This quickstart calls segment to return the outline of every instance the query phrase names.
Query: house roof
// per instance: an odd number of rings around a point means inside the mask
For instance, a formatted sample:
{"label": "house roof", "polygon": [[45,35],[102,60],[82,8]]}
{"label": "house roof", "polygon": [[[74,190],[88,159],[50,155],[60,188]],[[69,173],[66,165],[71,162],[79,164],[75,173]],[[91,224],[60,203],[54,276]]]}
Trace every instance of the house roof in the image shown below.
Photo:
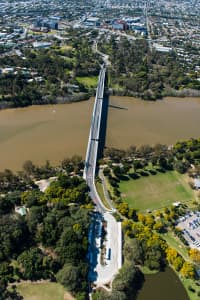
{"label": "house roof", "polygon": [[196,188],[200,188],[200,179],[199,178],[195,178],[194,180],[194,184]]}

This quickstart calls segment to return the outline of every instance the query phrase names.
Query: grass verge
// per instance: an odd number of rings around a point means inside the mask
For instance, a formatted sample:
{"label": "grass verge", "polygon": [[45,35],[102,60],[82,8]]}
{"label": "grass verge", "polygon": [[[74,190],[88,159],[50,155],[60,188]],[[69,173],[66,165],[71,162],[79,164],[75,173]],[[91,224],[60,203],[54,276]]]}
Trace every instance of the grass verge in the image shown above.
{"label": "grass verge", "polygon": [[187,248],[172,232],[168,232],[164,234],[162,234],[162,236],[166,241],[168,245],[172,248],[173,248],[183,257],[185,261],[191,262],[191,258],[190,260],[188,253]]}
{"label": "grass verge", "polygon": [[159,271],[155,270],[151,270],[147,267],[145,266],[141,266],[139,267],[142,273],[146,275],[150,275],[159,273]]}
{"label": "grass verge", "polygon": [[95,183],[97,191],[100,197],[102,202],[106,208],[110,209],[110,207],[107,202],[105,198],[102,184],[100,182],[96,181],[96,183]]}
{"label": "grass verge", "polygon": [[200,298],[200,287],[195,281],[191,279],[182,278],[180,279],[186,290],[190,300],[199,300]]}

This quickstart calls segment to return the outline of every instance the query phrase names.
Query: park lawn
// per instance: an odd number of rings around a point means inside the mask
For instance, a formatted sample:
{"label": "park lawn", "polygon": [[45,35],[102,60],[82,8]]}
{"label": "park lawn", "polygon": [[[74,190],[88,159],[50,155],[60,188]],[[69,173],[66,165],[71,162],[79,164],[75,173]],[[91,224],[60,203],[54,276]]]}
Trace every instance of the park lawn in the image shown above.
{"label": "park lawn", "polygon": [[174,202],[184,202],[191,201],[194,197],[194,193],[191,189],[187,182],[185,181],[184,176],[175,171],[171,171],[164,173],[158,173],[155,175],[144,176],[140,178],[135,180],[131,179],[127,181],[120,181],[119,187],[123,200],[128,203],[130,207],[137,209],[142,212],[144,212],[147,210],[151,210],[158,209],[169,206]]}
{"label": "park lawn", "polygon": [[64,45],[59,48],[62,48],[60,49],[64,51],[67,50],[72,50],[74,48],[72,46],[68,45]]}
{"label": "park lawn", "polygon": [[17,286],[17,290],[24,298],[24,300],[50,300],[48,299],[55,300],[73,300],[74,298],[69,294],[68,294],[63,286],[59,284],[54,282],[34,283],[25,282],[18,285]]}
{"label": "park lawn", "polygon": [[84,77],[76,77],[76,80],[80,83],[88,87],[97,87],[98,79],[98,77],[96,76],[92,76],[88,77],[86,76]]}

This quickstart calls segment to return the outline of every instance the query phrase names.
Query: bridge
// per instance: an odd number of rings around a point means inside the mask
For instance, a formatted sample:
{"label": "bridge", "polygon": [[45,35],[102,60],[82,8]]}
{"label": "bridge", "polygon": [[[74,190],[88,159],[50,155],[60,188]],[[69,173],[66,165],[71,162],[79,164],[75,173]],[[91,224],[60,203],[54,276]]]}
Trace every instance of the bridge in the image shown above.
{"label": "bridge", "polygon": [[[95,185],[95,179],[97,168],[98,151],[101,142],[101,138],[100,132],[101,128],[102,112],[104,97],[106,67],[104,64],[101,68],[99,75],[92,117],[86,155],[84,172],[83,176],[90,190],[89,194],[96,206],[96,211],[94,214],[89,233],[89,242],[88,257],[90,264],[88,279],[97,287],[103,287],[108,289],[108,283],[111,291],[112,281],[120,268],[122,264],[122,244],[121,223],[116,221],[112,215],[113,209],[107,209],[102,202]],[[101,235],[103,224],[107,224],[106,228],[107,236],[106,241],[104,241],[104,247],[107,253],[109,253],[109,257],[104,255],[104,263],[102,263],[102,256],[101,251],[102,237]]]}
{"label": "bridge", "polygon": [[95,182],[96,168],[98,152],[100,139],[100,129],[102,114],[102,109],[104,96],[105,80],[106,71],[106,67],[103,65],[101,68],[99,75],[98,83],[95,100],[92,117],[87,149],[85,161],[85,165],[83,177],[86,181],[88,186],[90,189],[90,196],[93,201],[96,205],[98,211],[102,214],[108,210],[104,205],[101,200],[96,189]]}

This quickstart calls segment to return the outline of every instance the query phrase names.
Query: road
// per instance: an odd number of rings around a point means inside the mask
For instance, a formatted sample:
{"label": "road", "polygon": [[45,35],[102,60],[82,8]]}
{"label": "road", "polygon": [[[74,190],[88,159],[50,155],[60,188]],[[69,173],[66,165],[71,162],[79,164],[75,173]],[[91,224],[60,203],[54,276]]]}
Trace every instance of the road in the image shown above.
{"label": "road", "polygon": [[84,172],[83,176],[86,181],[88,186],[90,189],[90,196],[93,201],[96,205],[98,211],[103,214],[103,213],[107,211],[107,209],[102,202],[97,192],[95,184],[95,180],[96,168],[98,149],[99,143],[100,129],[102,109],[102,106],[104,94],[104,88],[105,80],[106,68],[103,64],[100,71],[96,95],[91,124],[86,155]]}
{"label": "road", "polygon": [[152,51],[153,47],[153,43],[151,35],[151,31],[149,19],[148,14],[149,4],[150,6],[149,1],[150,0],[147,0],[145,10],[144,14],[145,13],[146,22],[147,30],[147,39],[150,51]]}
{"label": "road", "polygon": [[[102,107],[104,96],[104,89],[106,69],[105,65],[103,65],[100,70],[95,100],[92,117],[88,143],[86,155],[84,172],[83,176],[90,190],[89,194],[96,206],[96,211],[94,214],[92,222],[90,227],[88,240],[89,240],[88,258],[90,263],[90,267],[88,277],[89,281],[94,283],[98,287],[103,286],[104,288],[106,284],[111,282],[121,267],[122,263],[122,244],[121,223],[116,221],[112,215],[113,209],[107,209],[102,202],[96,188],[95,183],[96,167],[99,143],[100,141],[100,130],[102,114]],[[106,244],[102,237],[102,228],[106,222]],[[103,253],[101,249],[102,242],[107,254],[109,250],[109,260]]]}

